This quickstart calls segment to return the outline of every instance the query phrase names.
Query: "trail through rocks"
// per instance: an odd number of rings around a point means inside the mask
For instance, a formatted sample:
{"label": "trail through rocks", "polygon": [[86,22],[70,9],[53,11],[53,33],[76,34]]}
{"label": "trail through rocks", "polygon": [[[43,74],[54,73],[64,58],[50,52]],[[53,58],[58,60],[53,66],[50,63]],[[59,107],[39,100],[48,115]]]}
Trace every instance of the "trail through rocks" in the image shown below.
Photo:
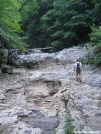
{"label": "trail through rocks", "polygon": [[[75,78],[75,72],[73,71],[74,63],[78,57],[79,58],[86,53],[86,49],[72,48],[74,49],[68,49],[63,55],[64,58],[66,54],[68,58],[66,61],[63,57],[59,62],[49,62],[43,66],[40,65],[38,68],[13,68],[13,74],[4,74],[0,73],[0,134],[53,134],[57,132],[56,134],[63,134],[64,127],[65,121],[65,116],[66,110],[68,107],[72,116],[72,122],[76,132],[82,133],[83,132],[96,133],[101,134],[101,84],[100,80],[101,78],[101,74],[100,70],[95,68],[88,65],[83,65],[82,70],[82,82],[77,82]],[[58,59],[60,55],[56,55]],[[60,92],[66,89],[63,93]]]}

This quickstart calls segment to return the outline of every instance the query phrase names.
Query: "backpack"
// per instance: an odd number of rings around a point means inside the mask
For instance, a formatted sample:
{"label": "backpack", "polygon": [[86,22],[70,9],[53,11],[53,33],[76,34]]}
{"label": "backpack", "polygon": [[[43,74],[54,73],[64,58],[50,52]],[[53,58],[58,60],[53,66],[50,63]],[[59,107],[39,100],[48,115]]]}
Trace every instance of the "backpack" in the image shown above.
{"label": "backpack", "polygon": [[80,68],[80,63],[77,63],[77,65],[76,69],[79,70]]}

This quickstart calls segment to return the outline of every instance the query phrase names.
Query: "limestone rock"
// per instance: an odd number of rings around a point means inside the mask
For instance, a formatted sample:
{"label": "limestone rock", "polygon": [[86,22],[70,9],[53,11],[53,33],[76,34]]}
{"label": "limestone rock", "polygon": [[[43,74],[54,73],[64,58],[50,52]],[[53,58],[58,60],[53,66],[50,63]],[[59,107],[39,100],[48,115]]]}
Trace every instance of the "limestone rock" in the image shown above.
{"label": "limestone rock", "polygon": [[[75,74],[73,71],[74,63],[76,59],[81,57],[85,55],[85,50],[78,47],[73,48],[65,49],[59,52],[51,54],[39,52],[39,51],[30,52],[26,54],[22,54],[14,50],[12,51],[12,55],[17,58],[15,61],[12,57],[12,60],[15,65],[21,65],[20,68],[13,68],[13,72],[10,76],[7,71],[7,68],[3,71],[8,73],[0,73],[0,130],[0,134],[18,134],[16,133],[22,134],[26,133],[33,134],[37,133],[42,134],[54,134],[55,131],[58,134],[63,134],[63,131],[65,123],[65,118],[67,107],[70,112],[72,116],[72,123],[75,129],[75,131],[80,132],[87,131],[88,129],[92,132],[101,132],[101,123],[100,119],[101,113],[101,72],[100,70],[88,65],[83,65],[82,70],[82,83],[77,82],[75,78]],[[24,68],[28,65],[35,68]]]}

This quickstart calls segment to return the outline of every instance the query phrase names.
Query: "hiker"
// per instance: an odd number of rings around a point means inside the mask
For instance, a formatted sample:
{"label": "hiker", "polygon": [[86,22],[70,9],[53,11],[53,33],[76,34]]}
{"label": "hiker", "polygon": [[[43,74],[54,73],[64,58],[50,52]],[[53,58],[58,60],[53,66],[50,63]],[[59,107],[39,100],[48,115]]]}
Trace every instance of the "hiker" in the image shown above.
{"label": "hiker", "polygon": [[78,58],[77,61],[74,66],[74,72],[76,69],[76,76],[77,82],[79,80],[81,83],[81,68],[82,66],[81,61],[80,63]]}

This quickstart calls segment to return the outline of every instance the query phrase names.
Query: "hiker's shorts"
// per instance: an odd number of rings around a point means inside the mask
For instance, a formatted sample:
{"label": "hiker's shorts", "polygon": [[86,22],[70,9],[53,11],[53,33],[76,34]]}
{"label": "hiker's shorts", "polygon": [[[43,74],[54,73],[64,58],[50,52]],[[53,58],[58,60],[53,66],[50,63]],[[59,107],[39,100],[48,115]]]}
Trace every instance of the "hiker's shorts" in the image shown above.
{"label": "hiker's shorts", "polygon": [[81,69],[76,69],[76,75],[80,74],[78,75],[80,75],[81,73]]}

